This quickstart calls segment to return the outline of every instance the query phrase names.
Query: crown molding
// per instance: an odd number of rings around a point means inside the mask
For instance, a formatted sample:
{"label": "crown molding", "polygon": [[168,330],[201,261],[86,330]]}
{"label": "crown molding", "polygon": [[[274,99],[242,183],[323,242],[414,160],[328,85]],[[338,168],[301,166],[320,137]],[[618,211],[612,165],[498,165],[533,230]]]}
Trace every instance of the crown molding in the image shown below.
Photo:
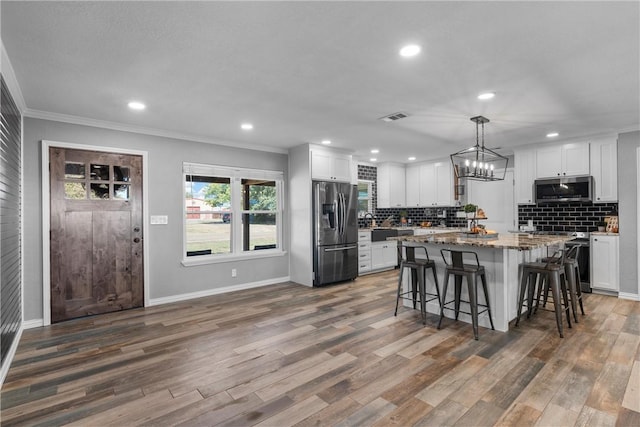
{"label": "crown molding", "polygon": [[282,154],[287,154],[288,150],[282,148],[235,142],[217,140],[203,136],[145,127],[77,116],[38,110],[28,108],[22,113],[26,117],[47,120],[119,131],[121,131],[181,140],[190,141],[237,148]]}
{"label": "crown molding", "polygon": [[19,111],[23,113],[26,109],[26,104],[18,82],[10,60],[1,39],[0,40],[0,69],[8,88]]}

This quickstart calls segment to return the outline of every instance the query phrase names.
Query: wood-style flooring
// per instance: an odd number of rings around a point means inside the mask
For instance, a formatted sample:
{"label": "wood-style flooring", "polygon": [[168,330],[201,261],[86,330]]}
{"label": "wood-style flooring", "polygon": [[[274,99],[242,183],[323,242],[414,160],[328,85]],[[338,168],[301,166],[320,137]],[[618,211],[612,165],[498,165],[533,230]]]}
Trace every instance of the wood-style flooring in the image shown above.
{"label": "wood-style flooring", "polygon": [[420,321],[419,312],[404,308],[394,317],[396,270],[325,288],[312,288],[286,283],[183,302],[102,315],[25,331],[1,392],[2,425],[52,426],[56,425],[107,426],[149,425],[298,426],[330,425],[345,426],[528,426],[640,426],[640,303],[594,294],[585,295],[585,316],[559,339],[552,312],[541,312],[505,333],[480,328],[479,341],[474,341],[471,325],[446,319],[441,330],[436,330],[437,316],[429,316],[425,327]]}

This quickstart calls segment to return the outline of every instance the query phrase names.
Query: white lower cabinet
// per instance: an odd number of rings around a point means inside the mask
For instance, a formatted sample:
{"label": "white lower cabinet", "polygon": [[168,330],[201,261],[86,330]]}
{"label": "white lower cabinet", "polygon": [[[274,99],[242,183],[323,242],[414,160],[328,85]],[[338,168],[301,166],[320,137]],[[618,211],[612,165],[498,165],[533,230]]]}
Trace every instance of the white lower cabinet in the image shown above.
{"label": "white lower cabinet", "polygon": [[591,235],[590,248],[591,285],[592,289],[619,292],[619,236],[615,235],[598,235]]}
{"label": "white lower cabinet", "polygon": [[375,242],[371,243],[371,267],[372,271],[386,269],[395,267],[397,264],[397,243],[394,241],[386,241],[382,242]]}

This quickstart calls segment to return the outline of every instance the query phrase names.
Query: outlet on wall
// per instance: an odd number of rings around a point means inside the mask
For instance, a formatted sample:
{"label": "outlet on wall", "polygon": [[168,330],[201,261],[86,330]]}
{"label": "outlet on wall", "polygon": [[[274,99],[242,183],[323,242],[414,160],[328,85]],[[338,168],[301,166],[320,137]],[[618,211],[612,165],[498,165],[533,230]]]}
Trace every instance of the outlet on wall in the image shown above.
{"label": "outlet on wall", "polygon": [[232,277],[236,277],[237,275],[237,271],[235,268],[231,270],[231,275]]}

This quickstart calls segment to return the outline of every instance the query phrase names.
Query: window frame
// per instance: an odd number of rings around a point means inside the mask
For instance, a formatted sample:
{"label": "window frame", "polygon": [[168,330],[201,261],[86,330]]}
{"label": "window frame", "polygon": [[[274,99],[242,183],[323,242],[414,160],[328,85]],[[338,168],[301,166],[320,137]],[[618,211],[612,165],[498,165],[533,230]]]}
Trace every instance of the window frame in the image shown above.
{"label": "window frame", "polygon": [[367,211],[363,213],[360,211],[358,211],[358,218],[363,218],[366,213],[373,213],[373,185],[375,181],[371,180],[361,179],[357,179],[357,185],[363,184],[367,184],[368,188],[368,197],[362,198],[358,195],[358,202],[362,200],[367,200]]}
{"label": "window frame", "polygon": [[[182,209],[183,213],[182,220],[183,228],[182,265],[189,266],[227,262],[235,260],[252,259],[283,256],[287,253],[284,248],[284,227],[285,197],[284,172],[276,171],[224,166],[184,162],[182,173]],[[230,242],[231,248],[230,253],[187,256],[187,222],[188,217],[187,204],[187,194],[185,187],[188,175],[217,177],[230,179],[231,197],[229,212],[231,216]],[[245,213],[275,213],[276,237],[276,248],[271,249],[249,250],[243,250],[243,224],[241,219]],[[263,179],[275,182],[277,207],[275,211],[245,211],[242,204],[243,179]]]}

